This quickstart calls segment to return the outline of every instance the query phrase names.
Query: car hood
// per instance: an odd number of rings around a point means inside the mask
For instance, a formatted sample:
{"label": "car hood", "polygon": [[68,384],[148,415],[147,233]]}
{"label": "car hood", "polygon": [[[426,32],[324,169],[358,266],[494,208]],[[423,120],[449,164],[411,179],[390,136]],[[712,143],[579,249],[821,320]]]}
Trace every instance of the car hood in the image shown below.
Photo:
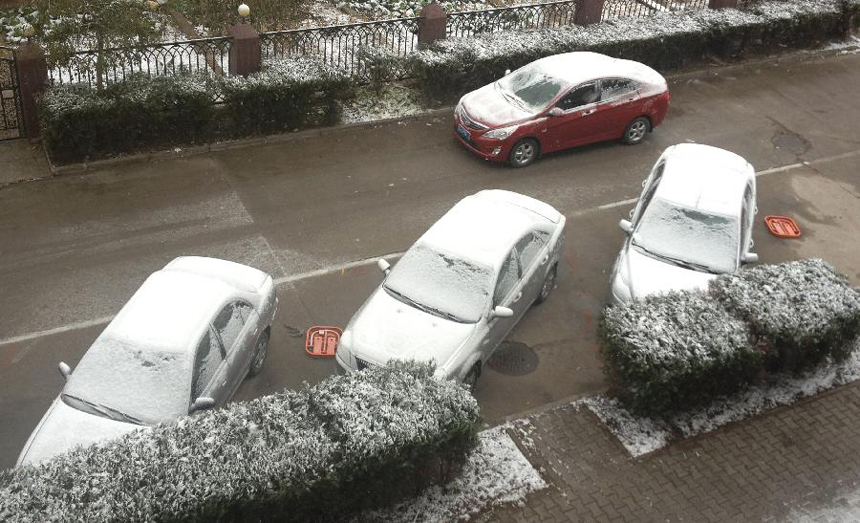
{"label": "car hood", "polygon": [[688,269],[664,262],[641,253],[631,246],[627,250],[619,270],[624,271],[621,278],[627,282],[633,299],[640,299],[646,296],[663,292],[698,289],[706,289],[710,280],[714,279],[717,275]]}
{"label": "car hood", "polygon": [[86,413],[69,406],[57,397],[38,425],[19,458],[18,465],[33,464],[46,460],[79,446],[86,446],[102,441],[118,437],[134,430],[148,427],[113,420]]}
{"label": "car hood", "polygon": [[372,296],[352,321],[351,326],[353,347],[352,351],[354,356],[373,363],[384,364],[390,359],[426,361],[435,361],[441,368],[470,336],[475,328],[475,324],[459,323],[421,311],[390,296],[381,286]]}
{"label": "car hood", "polygon": [[469,117],[483,124],[493,127],[518,123],[533,116],[533,113],[524,110],[512,104],[499,93],[494,83],[485,86],[464,96],[462,103]]}

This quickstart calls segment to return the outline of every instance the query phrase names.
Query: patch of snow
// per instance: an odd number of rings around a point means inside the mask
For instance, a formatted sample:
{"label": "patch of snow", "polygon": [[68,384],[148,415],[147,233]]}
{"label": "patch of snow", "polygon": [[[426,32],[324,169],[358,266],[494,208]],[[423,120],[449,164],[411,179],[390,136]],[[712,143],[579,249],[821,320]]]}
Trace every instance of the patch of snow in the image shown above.
{"label": "patch of snow", "polygon": [[655,451],[667,445],[671,440],[671,429],[666,423],[659,420],[635,416],[622,407],[617,399],[601,396],[596,396],[582,401],[609,429],[619,440],[629,453],[635,457]]}
{"label": "patch of snow", "polygon": [[479,446],[473,452],[464,466],[458,478],[445,486],[432,486],[420,496],[389,509],[372,511],[361,515],[356,521],[376,520],[394,522],[452,521],[468,519],[473,515],[493,506],[511,503],[521,503],[528,494],[547,487],[546,483],[523,455],[503,427],[495,427],[479,434]]}
{"label": "patch of snow", "polygon": [[369,122],[392,118],[397,118],[421,114],[426,111],[421,102],[420,93],[407,87],[392,84],[387,86],[378,94],[369,89],[363,88],[359,90],[355,98],[343,102],[342,122],[346,123]]}

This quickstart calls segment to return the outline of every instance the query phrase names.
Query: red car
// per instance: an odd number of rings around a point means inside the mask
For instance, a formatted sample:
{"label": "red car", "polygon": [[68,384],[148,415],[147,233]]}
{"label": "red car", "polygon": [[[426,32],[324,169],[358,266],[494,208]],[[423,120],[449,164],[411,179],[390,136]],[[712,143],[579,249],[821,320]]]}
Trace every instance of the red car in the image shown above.
{"label": "red car", "polygon": [[658,73],[644,64],[589,52],[572,52],[539,59],[505,76],[499,80],[463,96],[457,106],[454,115],[456,134],[461,143],[473,152],[488,160],[509,163],[515,167],[523,167],[532,163],[540,154],[605,140],[620,139],[629,144],[637,144],[655,127],[662,122],[668,108],[670,97],[665,79]]}

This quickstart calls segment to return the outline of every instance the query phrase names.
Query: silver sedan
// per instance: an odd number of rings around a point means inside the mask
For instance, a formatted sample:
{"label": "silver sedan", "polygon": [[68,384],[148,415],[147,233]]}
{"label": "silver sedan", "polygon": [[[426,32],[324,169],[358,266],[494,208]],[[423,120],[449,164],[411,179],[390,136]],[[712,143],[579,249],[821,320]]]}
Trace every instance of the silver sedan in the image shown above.
{"label": "silver sedan", "polygon": [[351,319],[342,336],[337,353],[338,370],[342,372],[361,370],[369,365],[385,364],[390,359],[433,361],[437,367],[437,376],[462,381],[473,389],[485,362],[533,303],[546,300],[555,285],[558,261],[563,249],[565,217],[549,205],[529,197],[508,191],[486,190],[461,200],[425,233],[405,254],[392,270],[383,259],[378,264],[388,276]]}
{"label": "silver sedan", "polygon": [[90,347],[73,373],[67,364],[60,362],[60,370],[67,383],[31,435],[18,459],[17,465],[37,463],[81,445],[88,445],[162,422],[169,422],[200,410],[222,405],[230,399],[246,375],[260,373],[264,362],[277,303],[272,276],[253,268],[224,260],[195,257],[180,257],[149,277]]}

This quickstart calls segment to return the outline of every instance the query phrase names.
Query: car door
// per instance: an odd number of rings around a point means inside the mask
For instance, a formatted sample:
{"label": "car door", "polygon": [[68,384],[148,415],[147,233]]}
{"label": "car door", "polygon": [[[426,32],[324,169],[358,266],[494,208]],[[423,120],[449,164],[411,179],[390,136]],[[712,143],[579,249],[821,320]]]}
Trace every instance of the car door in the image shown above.
{"label": "car door", "polygon": [[562,149],[599,140],[599,136],[605,134],[601,118],[598,114],[599,87],[597,82],[588,82],[571,89],[568,93],[561,97],[554,107],[562,110],[562,114],[558,116],[547,116],[545,123],[546,127],[545,142],[550,146],[549,150]]}
{"label": "car door", "polygon": [[196,399],[202,397],[210,397],[214,399],[216,405],[221,405],[225,402],[228,393],[223,376],[226,371],[226,354],[217,335],[210,325],[198,344],[195,354],[194,364],[192,374],[191,393],[189,407],[193,404]]}
{"label": "car door", "polygon": [[630,122],[643,114],[642,101],[638,91],[639,86],[635,81],[623,78],[605,78],[600,81],[601,94],[597,113],[603,120],[607,134],[606,138],[620,138]]}
{"label": "car door", "polygon": [[256,314],[251,305],[246,302],[238,300],[227,304],[219,313],[214,320],[212,325],[220,339],[226,353],[226,361],[228,370],[224,377],[228,391],[228,400],[239,386],[246,373],[253,354],[255,342],[255,334]]}
{"label": "car door", "polygon": [[523,290],[523,299],[528,305],[536,300],[541,289],[541,285],[548,268],[549,255],[548,246],[549,234],[542,231],[532,231],[525,235],[517,242],[516,247],[522,272]]}
{"label": "car door", "polygon": [[488,331],[490,343],[486,344],[482,357],[485,361],[516,324],[531,304],[525,294],[523,275],[516,246],[508,254],[500,272],[494,289],[493,306],[503,306],[509,308],[513,311],[513,315],[507,318],[493,317],[488,323]]}

